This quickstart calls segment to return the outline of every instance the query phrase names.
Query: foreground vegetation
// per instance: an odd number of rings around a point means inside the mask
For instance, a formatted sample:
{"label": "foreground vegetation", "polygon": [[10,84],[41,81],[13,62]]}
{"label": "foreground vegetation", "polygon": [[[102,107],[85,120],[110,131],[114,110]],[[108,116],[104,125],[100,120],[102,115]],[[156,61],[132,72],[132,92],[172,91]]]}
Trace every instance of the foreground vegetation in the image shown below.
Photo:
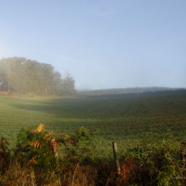
{"label": "foreground vegetation", "polygon": [[[5,139],[1,140],[1,152],[7,153],[7,165],[2,164],[3,159],[1,159],[1,180],[3,184],[24,185],[59,185],[59,181],[64,185],[125,185],[129,184],[148,185],[176,185],[180,184],[184,185],[184,179],[177,179],[173,177],[184,178],[183,164],[180,160],[180,143],[185,141],[186,123],[186,92],[179,93],[174,92],[170,93],[153,95],[132,95],[96,97],[68,98],[35,98],[29,99],[5,97],[0,97],[0,136],[5,137],[9,144],[4,152],[2,148],[6,144]],[[35,153],[40,149],[40,145],[32,146],[30,156],[25,157],[24,163],[16,153],[22,155],[23,149],[18,145],[17,134],[20,138],[20,131],[24,126],[27,135],[31,129],[27,129],[42,122],[45,124],[48,131],[53,131],[53,134],[59,141],[58,149],[60,153],[58,164],[56,164],[52,154],[48,152],[49,158],[46,162],[51,162],[47,169],[42,163],[38,165],[30,164],[31,167],[27,168],[28,162],[37,154],[31,154],[35,147]],[[116,141],[118,145],[118,152],[122,170],[122,175],[117,177],[113,161],[112,141]],[[81,134],[89,137],[79,139]],[[26,180],[19,180],[22,176]],[[65,139],[68,147],[64,145]],[[12,171],[15,173],[11,179]],[[25,142],[29,144],[29,140],[21,142]],[[13,147],[14,151],[9,152]],[[46,147],[50,149],[50,144]],[[8,181],[16,181],[8,183]],[[23,135],[24,139],[27,138]],[[170,129],[170,132],[166,132]]]}
{"label": "foreground vegetation", "polygon": [[[95,148],[94,142],[95,132],[89,132],[89,130],[83,127],[76,131],[74,135],[68,135],[60,134],[60,138],[56,138],[52,132],[47,132],[42,123],[35,129],[22,129],[17,138],[16,148],[12,149],[13,153],[11,156],[11,151],[8,147],[8,143],[5,138],[1,138],[0,143],[0,169],[1,173],[0,180],[0,184],[5,186],[14,185],[68,185],[66,186],[75,185],[121,185],[125,186],[129,185],[157,185],[161,186],[168,185],[185,185],[185,163],[186,163],[184,159],[186,147],[184,141],[181,146],[174,140],[169,132],[165,135],[155,136],[151,133],[136,146],[127,149],[126,153],[120,161],[121,173],[117,173],[113,163],[108,161],[100,161],[100,159],[92,154],[91,148]],[[59,147],[60,143],[64,145],[65,149],[61,150]],[[180,160],[180,151],[182,156]]]}

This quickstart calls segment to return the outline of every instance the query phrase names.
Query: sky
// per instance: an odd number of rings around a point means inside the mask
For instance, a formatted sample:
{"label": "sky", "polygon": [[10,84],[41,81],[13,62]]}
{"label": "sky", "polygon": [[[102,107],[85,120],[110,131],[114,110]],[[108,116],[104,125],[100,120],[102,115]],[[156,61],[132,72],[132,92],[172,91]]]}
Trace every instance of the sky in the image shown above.
{"label": "sky", "polygon": [[75,86],[77,90],[88,89],[98,89],[159,86],[163,87],[186,88],[186,0],[51,0],[0,0],[0,58],[15,57],[13,56],[22,57],[44,63],[51,64],[57,71],[61,73],[63,78],[67,70],[75,80]]}

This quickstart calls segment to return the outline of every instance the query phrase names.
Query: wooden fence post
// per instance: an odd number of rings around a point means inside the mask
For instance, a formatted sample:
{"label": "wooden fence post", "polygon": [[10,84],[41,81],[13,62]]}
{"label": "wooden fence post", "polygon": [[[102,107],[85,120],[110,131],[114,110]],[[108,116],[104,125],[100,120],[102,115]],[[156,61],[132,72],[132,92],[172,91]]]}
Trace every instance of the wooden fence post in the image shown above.
{"label": "wooden fence post", "polygon": [[51,142],[53,149],[54,156],[56,159],[57,161],[58,157],[57,144],[56,140],[57,139],[53,138],[52,137]]}
{"label": "wooden fence post", "polygon": [[114,155],[115,163],[117,170],[117,174],[120,175],[121,173],[119,162],[118,158],[117,147],[117,143],[116,142],[112,142],[113,147],[113,151]]}

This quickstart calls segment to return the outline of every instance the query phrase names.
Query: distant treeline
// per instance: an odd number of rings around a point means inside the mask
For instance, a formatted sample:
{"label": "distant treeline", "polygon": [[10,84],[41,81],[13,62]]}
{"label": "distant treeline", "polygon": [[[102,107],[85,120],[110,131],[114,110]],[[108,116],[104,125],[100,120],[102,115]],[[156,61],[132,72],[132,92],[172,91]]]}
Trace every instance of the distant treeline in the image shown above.
{"label": "distant treeline", "polygon": [[41,63],[37,61],[28,59],[21,57],[15,57],[13,58],[4,58],[0,60],[0,91],[5,91],[9,93],[9,94],[13,93],[21,95],[26,95],[50,96],[57,95],[64,96],[68,95],[73,96],[75,93],[75,85],[74,87],[75,82],[71,75],[68,72],[63,79],[58,71],[55,71],[53,66],[49,64]]}
{"label": "distant treeline", "polygon": [[92,90],[79,90],[78,93],[79,95],[86,96],[112,96],[116,95],[133,94],[149,94],[166,93],[170,93],[186,91],[186,89],[180,88],[174,89],[176,88],[159,87],[138,87],[134,88],[120,88],[110,89]]}

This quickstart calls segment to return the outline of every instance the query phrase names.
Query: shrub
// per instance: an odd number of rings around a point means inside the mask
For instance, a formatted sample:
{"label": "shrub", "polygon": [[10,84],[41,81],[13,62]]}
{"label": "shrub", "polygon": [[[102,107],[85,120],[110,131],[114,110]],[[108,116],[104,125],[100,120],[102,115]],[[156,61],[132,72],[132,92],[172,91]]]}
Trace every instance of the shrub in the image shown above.
{"label": "shrub", "polygon": [[64,143],[66,148],[65,150],[66,156],[65,155],[64,160],[66,163],[69,159],[69,161],[74,161],[82,163],[84,163],[88,161],[89,163],[92,162],[92,163],[96,161],[95,153],[96,151],[96,147],[95,143],[96,143],[95,137],[97,134],[99,130],[95,130],[91,131],[88,129],[84,127],[79,128],[81,129],[76,130],[74,135],[68,135],[60,134],[60,136],[61,138],[57,140]]}
{"label": "shrub", "polygon": [[1,176],[1,171],[4,173],[7,169],[9,165],[10,157],[10,149],[8,147],[9,143],[7,141],[3,136],[0,140],[0,174]]}
{"label": "shrub", "polygon": [[127,155],[129,157],[133,157],[133,160],[140,163],[140,165],[143,171],[148,170],[149,174],[148,175],[144,175],[143,179],[146,179],[146,183],[147,182],[151,183],[151,185],[166,186],[183,184],[184,180],[172,179],[175,177],[183,177],[183,173],[184,167],[180,165],[179,152],[180,154],[180,147],[179,143],[175,142],[172,135],[171,135],[169,131],[168,131],[166,135],[154,135],[151,133],[147,133],[147,136],[143,138],[142,142],[135,147],[132,148],[128,150]]}
{"label": "shrub", "polygon": [[21,129],[21,130],[17,137],[17,144],[16,153],[20,155],[19,156],[23,164],[27,163],[27,166],[32,165],[35,167],[49,168],[50,166],[55,164],[55,159],[53,154],[53,150],[54,146],[57,146],[57,143],[53,143],[52,145],[51,141],[54,137],[53,132],[48,132],[45,130],[45,126],[41,123],[40,124],[36,130],[30,129],[29,130]]}

